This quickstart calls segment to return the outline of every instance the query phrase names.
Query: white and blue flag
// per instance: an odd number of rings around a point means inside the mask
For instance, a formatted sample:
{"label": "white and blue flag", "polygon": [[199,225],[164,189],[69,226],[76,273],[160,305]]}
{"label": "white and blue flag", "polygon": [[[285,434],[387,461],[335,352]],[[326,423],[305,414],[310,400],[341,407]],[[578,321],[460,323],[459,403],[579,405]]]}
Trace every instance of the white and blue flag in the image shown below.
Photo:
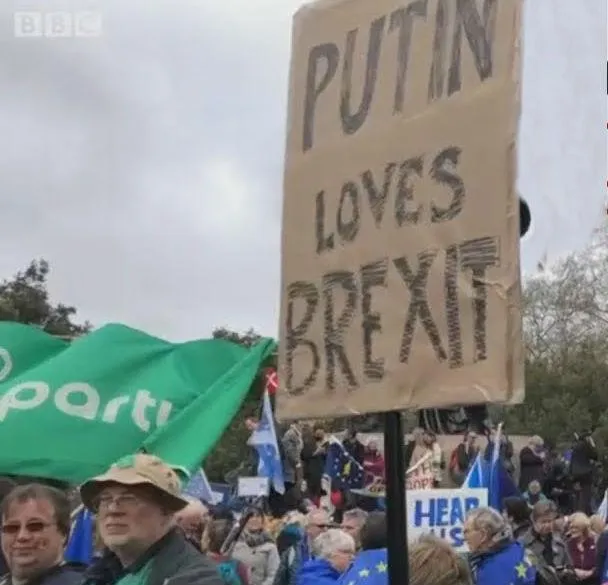
{"label": "white and blue flag", "polygon": [[271,485],[278,494],[285,494],[284,478],[280,452],[277,440],[271,403],[268,391],[264,391],[263,402],[262,415],[257,428],[252,434],[248,442],[248,444],[255,448],[259,456],[258,467],[258,475],[269,479]]}
{"label": "white and blue flag", "polygon": [[192,476],[183,491],[183,493],[209,504],[215,504],[217,497],[211,486],[203,469],[202,468]]}

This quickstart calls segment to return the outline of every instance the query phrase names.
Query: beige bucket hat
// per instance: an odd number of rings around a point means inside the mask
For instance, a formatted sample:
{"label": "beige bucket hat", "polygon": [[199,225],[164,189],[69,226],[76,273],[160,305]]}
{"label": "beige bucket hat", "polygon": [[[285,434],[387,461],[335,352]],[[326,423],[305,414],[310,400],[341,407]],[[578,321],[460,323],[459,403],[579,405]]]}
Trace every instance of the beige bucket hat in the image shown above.
{"label": "beige bucket hat", "polygon": [[181,482],[175,471],[161,459],[152,455],[139,453],[124,458],[112,465],[107,472],[91,479],[82,484],[80,488],[80,493],[83,504],[90,510],[95,510],[97,497],[103,488],[110,484],[116,484],[127,486],[148,485],[156,489],[163,502],[171,511],[176,512],[187,506],[189,502],[181,496]]}

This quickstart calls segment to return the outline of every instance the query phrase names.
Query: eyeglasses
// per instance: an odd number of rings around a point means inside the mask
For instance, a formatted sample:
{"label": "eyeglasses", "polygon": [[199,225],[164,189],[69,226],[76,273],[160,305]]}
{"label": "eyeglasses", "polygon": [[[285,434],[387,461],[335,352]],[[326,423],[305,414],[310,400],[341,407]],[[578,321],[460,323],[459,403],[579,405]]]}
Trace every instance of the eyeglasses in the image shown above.
{"label": "eyeglasses", "polygon": [[46,523],[42,521],[31,521],[24,524],[6,524],[2,525],[1,530],[4,535],[13,536],[17,535],[24,527],[27,532],[32,534],[39,533],[43,531],[48,527],[54,525],[51,523]]}
{"label": "eyeglasses", "polygon": [[96,502],[96,507],[99,509],[107,509],[112,503],[117,507],[135,507],[141,500],[136,495],[127,493],[128,494],[121,494],[114,496],[108,494],[100,495]]}
{"label": "eyeglasses", "polygon": [[330,525],[328,524],[312,524],[310,525],[321,529],[326,530],[330,528]]}

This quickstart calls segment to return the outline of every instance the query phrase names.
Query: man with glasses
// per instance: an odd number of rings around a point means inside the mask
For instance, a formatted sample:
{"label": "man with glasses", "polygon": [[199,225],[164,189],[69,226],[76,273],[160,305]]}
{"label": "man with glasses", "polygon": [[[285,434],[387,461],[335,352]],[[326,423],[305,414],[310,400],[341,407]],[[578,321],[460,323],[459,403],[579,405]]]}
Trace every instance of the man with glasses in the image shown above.
{"label": "man with glasses", "polygon": [[179,585],[190,582],[199,585],[223,585],[215,565],[187,542],[183,532],[177,528],[175,515],[188,505],[188,501],[182,498],[180,482],[175,472],[159,458],[145,454],[137,454],[120,460],[104,474],[85,482],[80,489],[81,497],[85,506],[96,513],[98,526],[101,538],[108,551],[89,571],[85,580],[86,585]]}
{"label": "man with glasses", "polygon": [[344,512],[341,528],[351,536],[352,536],[357,545],[358,550],[360,547],[360,538],[359,538],[361,530],[365,523],[368,517],[368,513],[361,509],[355,508]]}
{"label": "man with glasses", "polygon": [[63,492],[54,488],[40,484],[29,484],[16,487],[4,498],[1,508],[2,523],[1,545],[10,573],[0,581],[1,585],[25,585],[29,584],[44,585],[75,585],[82,582],[82,570],[63,562],[64,551],[70,532],[71,521],[69,501]]}

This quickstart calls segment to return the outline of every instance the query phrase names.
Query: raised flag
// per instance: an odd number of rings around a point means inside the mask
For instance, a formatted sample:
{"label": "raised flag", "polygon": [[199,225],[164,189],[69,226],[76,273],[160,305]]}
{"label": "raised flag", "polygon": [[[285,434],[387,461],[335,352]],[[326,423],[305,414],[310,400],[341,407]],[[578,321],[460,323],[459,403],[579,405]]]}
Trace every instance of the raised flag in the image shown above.
{"label": "raised flag", "polygon": [[5,473],[57,479],[76,484],[102,472],[122,456],[142,450],[154,454],[191,473],[197,469],[235,415],[265,361],[275,350],[275,342],[266,338],[250,349],[225,340],[211,339],[179,343],[171,343],[122,325],[107,325],[70,343],[47,334],[37,328],[10,322],[0,322],[0,443],[13,446],[0,452],[0,467]]}
{"label": "raised flag", "polygon": [[282,463],[275,430],[274,419],[268,389],[263,394],[263,402],[262,415],[257,427],[253,432],[248,443],[255,448],[258,454],[258,475],[269,479],[272,486],[277,493],[281,494],[285,493],[285,489]]}

